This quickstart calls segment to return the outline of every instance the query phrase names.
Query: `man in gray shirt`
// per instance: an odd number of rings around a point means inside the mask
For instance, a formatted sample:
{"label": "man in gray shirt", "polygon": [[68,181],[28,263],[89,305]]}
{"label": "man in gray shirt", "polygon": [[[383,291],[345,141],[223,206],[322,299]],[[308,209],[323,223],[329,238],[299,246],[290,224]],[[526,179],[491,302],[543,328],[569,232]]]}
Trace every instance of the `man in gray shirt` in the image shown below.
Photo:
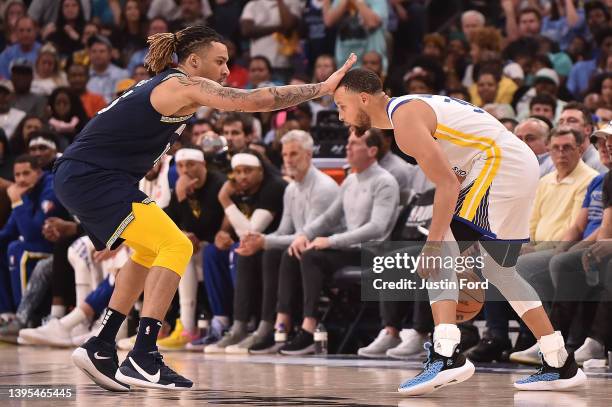
{"label": "man in gray shirt", "polygon": [[[304,228],[326,210],[337,196],[340,188],[335,181],[312,165],[313,140],[309,133],[301,130],[292,130],[281,138],[284,165],[287,175],[294,180],[285,190],[283,197],[283,213],[278,229],[270,234],[251,233],[242,238],[240,247],[235,252],[242,256],[251,256],[263,249],[262,266],[262,302],[261,319],[258,329],[240,342],[225,348],[225,353],[276,353],[273,328],[277,307],[277,294],[280,280],[280,286],[292,293],[299,292],[301,278],[299,272],[300,268],[298,258],[289,253],[287,249],[298,233],[302,233]],[[279,324],[289,323],[292,303],[278,305]],[[245,263],[237,263],[240,268]],[[292,296],[285,300],[291,301]]]}
{"label": "man in gray shirt", "polygon": [[[317,304],[322,288],[324,275],[328,275],[345,266],[359,266],[361,262],[360,243],[386,240],[390,235],[397,218],[399,203],[399,186],[394,177],[377,164],[377,154],[382,145],[381,137],[374,133],[368,133],[361,137],[351,133],[347,146],[347,160],[354,172],[348,176],[342,184],[339,195],[327,210],[315,220],[304,227],[302,234],[298,235],[289,248],[289,252],[301,257],[300,268],[303,286],[303,305],[304,319],[301,328],[293,339],[285,344],[280,350],[281,354],[294,355],[314,353],[314,341],[313,334],[317,325]],[[279,286],[279,304],[284,303],[292,293]],[[335,228],[342,220],[345,224],[345,230],[339,233],[333,233]]]}
{"label": "man in gray shirt", "polygon": [[377,155],[378,164],[394,176],[399,185],[400,191],[400,206],[406,206],[415,195],[420,194],[435,187],[426,177],[418,165],[414,165],[406,161],[391,151],[394,136],[392,131],[383,131],[373,128],[366,131],[366,135],[377,133],[382,140],[382,146]]}

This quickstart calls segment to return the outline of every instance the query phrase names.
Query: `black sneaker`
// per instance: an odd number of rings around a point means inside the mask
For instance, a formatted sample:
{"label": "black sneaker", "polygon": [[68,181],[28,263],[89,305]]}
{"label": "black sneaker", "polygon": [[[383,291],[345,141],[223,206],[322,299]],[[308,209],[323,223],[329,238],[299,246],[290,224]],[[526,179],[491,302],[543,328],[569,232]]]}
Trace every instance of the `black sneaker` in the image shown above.
{"label": "black sneaker", "polygon": [[308,332],[301,328],[300,328],[296,335],[279,350],[280,353],[284,355],[301,355],[314,354],[315,349],[314,338],[313,334]]}
{"label": "black sneaker", "polygon": [[193,382],[178,374],[169,367],[163,361],[163,357],[158,351],[144,352],[131,350],[128,354],[126,358],[117,371],[115,377],[121,381],[135,386],[160,389],[183,390],[187,390],[192,388]]}
{"label": "black sneaker", "polygon": [[275,342],[274,336],[274,332],[272,332],[260,341],[254,344],[248,351],[249,354],[272,354],[277,353],[280,348],[285,344],[284,342],[280,343]]}
{"label": "black sneaker", "polygon": [[574,357],[574,353],[569,353],[564,366],[557,368],[549,366],[541,354],[542,362],[542,367],[534,374],[519,380],[514,383],[514,387],[520,390],[545,391],[546,390],[564,390],[580,386],[586,384],[586,376],[576,363]]}
{"label": "black sneaker", "polygon": [[15,318],[9,321],[4,321],[0,322],[0,341],[16,344],[18,343],[17,338],[19,337],[19,333],[21,329],[26,328],[26,326],[20,322],[17,318]]}
{"label": "black sneaker", "polygon": [[102,340],[95,336],[93,336],[84,344],[75,350],[72,354],[72,360],[75,365],[101,387],[110,391],[129,391],[129,385],[115,378],[118,367],[118,359],[116,350],[114,345]]}
{"label": "black sneaker", "polygon": [[514,346],[511,350],[505,351],[502,354],[501,359],[505,362],[509,361],[509,357],[512,353],[521,352],[530,348],[536,343],[535,337],[529,332],[523,332],[521,331],[518,336],[516,342]]}
{"label": "black sneaker", "polygon": [[461,333],[461,338],[459,346],[460,351],[464,352],[477,345],[480,340],[480,336],[477,327],[471,324],[463,323],[465,324],[459,324],[458,327]]}
{"label": "black sneaker", "polygon": [[495,361],[501,361],[503,352],[511,350],[511,343],[509,338],[498,338],[494,337],[492,338],[483,338],[477,346],[469,350],[466,355],[469,359],[476,362],[487,363]]}
{"label": "black sneaker", "polygon": [[435,352],[431,343],[427,342],[424,346],[428,353],[428,356],[423,366],[423,370],[415,377],[406,381],[399,386],[398,392],[408,395],[422,395],[427,394],[446,386],[460,383],[468,379],[474,374],[475,368],[473,364],[461,353],[458,345],[455,349],[451,357],[447,357],[440,355]]}

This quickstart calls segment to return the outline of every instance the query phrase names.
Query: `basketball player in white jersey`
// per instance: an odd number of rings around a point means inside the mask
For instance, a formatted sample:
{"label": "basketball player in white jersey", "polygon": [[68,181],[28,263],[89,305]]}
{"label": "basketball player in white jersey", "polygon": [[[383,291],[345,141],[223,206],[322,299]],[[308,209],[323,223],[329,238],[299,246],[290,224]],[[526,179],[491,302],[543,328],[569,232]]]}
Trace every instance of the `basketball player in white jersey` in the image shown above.
{"label": "basketball player in white jersey", "polygon": [[[356,69],[345,74],[334,94],[341,121],[362,128],[394,129],[396,142],[404,152],[415,158],[426,175],[436,186],[432,220],[427,241],[422,254],[426,256],[439,256],[448,248],[440,242],[458,241],[457,254],[477,241],[484,256],[483,276],[496,286],[539,341],[543,367],[536,373],[514,383],[519,390],[560,390],[584,385],[586,377],[576,364],[572,354],[567,353],[561,333],[554,330],[535,291],[514,269],[522,243],[529,240],[529,219],[539,178],[538,161],[532,151],[497,120],[483,110],[464,101],[438,95],[412,95],[390,98],[383,92],[379,78],[368,70]],[[400,385],[398,391],[410,395],[422,395],[447,385],[460,383],[473,375],[475,366],[461,354],[458,348],[460,332],[456,325],[457,289],[429,294],[435,325],[432,344],[426,344],[428,359],[421,373]],[[421,267],[418,272],[423,279],[438,280],[444,272],[432,268]],[[446,273],[444,277],[457,282],[455,272]]]}

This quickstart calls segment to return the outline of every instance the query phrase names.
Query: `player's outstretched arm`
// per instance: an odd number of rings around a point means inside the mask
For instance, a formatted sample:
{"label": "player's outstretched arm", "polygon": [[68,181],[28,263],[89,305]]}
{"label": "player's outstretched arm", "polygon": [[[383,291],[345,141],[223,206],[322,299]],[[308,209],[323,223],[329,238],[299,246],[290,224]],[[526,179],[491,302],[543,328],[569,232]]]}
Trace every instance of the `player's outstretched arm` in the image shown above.
{"label": "player's outstretched arm", "polygon": [[251,90],[247,90],[224,87],[213,81],[199,77],[178,77],[178,91],[184,94],[191,104],[201,105],[226,111],[258,112],[279,110],[299,104],[334,92],[340,81],[356,61],[356,56],[352,53],[343,66],[335,72],[324,82],[314,84],[281,86],[277,87],[268,87]]}
{"label": "player's outstretched arm", "polygon": [[442,241],[452,219],[460,188],[460,184],[454,173],[446,156],[432,137],[438,123],[434,112],[426,103],[419,101],[414,101],[401,106],[394,112],[393,120],[397,144],[405,153],[414,157],[426,176],[436,187],[433,208],[433,215],[428,237],[428,241],[437,242]]}

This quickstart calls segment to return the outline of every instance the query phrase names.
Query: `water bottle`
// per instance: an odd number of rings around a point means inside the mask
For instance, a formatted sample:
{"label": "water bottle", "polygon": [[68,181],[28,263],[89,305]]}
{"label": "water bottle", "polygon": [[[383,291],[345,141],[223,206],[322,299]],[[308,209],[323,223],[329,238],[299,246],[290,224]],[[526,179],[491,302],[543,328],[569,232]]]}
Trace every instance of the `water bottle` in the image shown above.
{"label": "water bottle", "polygon": [[320,355],[327,355],[328,351],[328,334],[324,326],[320,323],[319,323],[314,333],[315,354]]}
{"label": "water bottle", "polygon": [[279,324],[276,331],[275,330],[274,339],[276,344],[284,344],[287,340],[287,334],[285,326],[282,322],[281,324]]}
{"label": "water bottle", "polygon": [[208,328],[209,328],[209,322],[206,318],[204,314],[200,314],[198,318],[197,325],[198,330],[199,328],[199,336],[202,337],[206,336]]}
{"label": "water bottle", "polygon": [[589,266],[587,271],[586,272],[586,282],[588,286],[594,287],[598,285],[599,283],[599,263],[594,260],[594,258],[592,258],[589,263]]}

